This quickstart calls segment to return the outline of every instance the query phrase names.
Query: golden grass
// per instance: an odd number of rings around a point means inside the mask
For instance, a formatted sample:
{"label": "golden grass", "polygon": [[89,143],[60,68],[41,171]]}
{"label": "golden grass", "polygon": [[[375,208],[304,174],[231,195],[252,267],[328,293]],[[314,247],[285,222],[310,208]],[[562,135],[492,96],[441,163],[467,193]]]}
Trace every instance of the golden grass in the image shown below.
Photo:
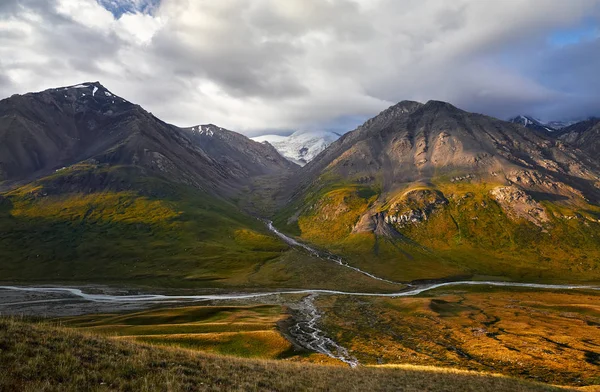
{"label": "golden grass", "polygon": [[383,299],[322,298],[319,303],[325,312],[324,322],[327,328],[341,344],[347,347],[364,363],[374,365],[380,363],[392,365],[404,364],[448,367],[512,375],[555,384],[580,386],[600,384],[600,308],[597,303],[600,297],[597,293],[573,292],[565,293],[499,289],[486,292],[471,288],[445,289],[445,294],[432,294],[428,297]]}
{"label": "golden grass", "polygon": [[17,218],[44,218],[61,219],[71,221],[80,221],[84,219],[94,222],[114,222],[132,224],[138,223],[153,224],[167,222],[174,219],[183,213],[175,210],[168,202],[157,200],[151,200],[145,197],[141,197],[132,192],[103,192],[90,194],[74,194],[54,196],[48,196],[36,199],[22,198],[14,200],[11,215]]}
{"label": "golden grass", "polygon": [[558,391],[559,389],[540,384],[529,383],[505,377],[415,369],[385,369],[334,367],[261,360],[249,360],[202,354],[187,350],[155,347],[128,341],[118,341],[99,336],[44,324],[33,324],[13,319],[0,319],[0,390],[7,391],[223,391],[402,391],[410,392],[423,391],[509,391],[513,392],[536,391]]}

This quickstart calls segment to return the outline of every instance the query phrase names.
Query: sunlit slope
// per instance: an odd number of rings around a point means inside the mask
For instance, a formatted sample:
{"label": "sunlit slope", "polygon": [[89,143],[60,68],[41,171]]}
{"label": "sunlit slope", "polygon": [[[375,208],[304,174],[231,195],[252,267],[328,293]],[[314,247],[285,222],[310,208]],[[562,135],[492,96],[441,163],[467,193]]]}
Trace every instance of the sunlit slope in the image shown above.
{"label": "sunlit slope", "polygon": [[559,281],[563,280],[596,281],[600,280],[600,208],[584,201],[567,204],[549,200],[538,201],[533,208],[542,208],[543,216],[535,218],[520,214],[518,200],[503,206],[494,196],[495,189],[504,188],[499,184],[473,182],[457,184],[442,181],[425,185],[408,184],[403,190],[381,194],[379,188],[356,185],[334,185],[310,194],[304,199],[305,205],[295,219],[289,219],[289,210],[281,211],[277,224],[307,241],[341,255],[353,264],[378,275],[397,280],[414,280],[476,275],[491,275],[513,280],[539,281]]}
{"label": "sunlit slope", "polygon": [[275,220],[278,227],[316,245],[340,254],[353,264],[372,273],[395,280],[454,278],[461,276],[492,275],[502,279],[540,281],[598,281],[600,277],[600,170],[597,164],[582,152],[534,131],[486,116],[465,112],[446,103],[432,101],[425,104],[402,102],[388,109],[338,140],[304,168],[299,177],[299,183],[290,194],[290,203],[279,211]]}
{"label": "sunlit slope", "polygon": [[2,348],[2,360],[0,364],[0,390],[28,390],[67,391],[96,390],[197,391],[343,391],[478,391],[485,390],[519,392],[524,391],[558,391],[558,388],[502,377],[455,371],[412,369],[358,369],[256,360],[249,360],[205,355],[182,350],[160,348],[126,341],[117,341],[103,337],[82,334],[65,328],[57,328],[45,325],[32,325],[12,320],[0,319],[0,344]]}
{"label": "sunlit slope", "polygon": [[61,325],[109,336],[117,336],[123,339],[130,339],[153,344],[179,347],[201,351],[233,356],[271,359],[286,358],[297,354],[290,343],[279,333],[277,324],[288,317],[281,306],[259,305],[257,306],[210,306],[178,307],[171,309],[160,309],[127,314],[88,315],[59,319]]}

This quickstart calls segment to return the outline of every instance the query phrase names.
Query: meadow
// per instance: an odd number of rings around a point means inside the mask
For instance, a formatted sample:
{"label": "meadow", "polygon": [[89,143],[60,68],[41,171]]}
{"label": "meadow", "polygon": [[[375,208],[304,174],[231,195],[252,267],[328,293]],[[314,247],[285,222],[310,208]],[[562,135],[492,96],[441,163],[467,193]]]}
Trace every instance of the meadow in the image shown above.
{"label": "meadow", "polygon": [[413,368],[351,369],[346,367],[288,363],[281,361],[231,358],[207,354],[176,348],[159,347],[127,340],[117,340],[68,328],[7,318],[0,318],[0,390],[5,391],[138,391],[365,391],[399,391],[463,392],[488,390],[512,392],[548,392],[562,390],[555,387],[523,381],[501,376],[446,369]]}

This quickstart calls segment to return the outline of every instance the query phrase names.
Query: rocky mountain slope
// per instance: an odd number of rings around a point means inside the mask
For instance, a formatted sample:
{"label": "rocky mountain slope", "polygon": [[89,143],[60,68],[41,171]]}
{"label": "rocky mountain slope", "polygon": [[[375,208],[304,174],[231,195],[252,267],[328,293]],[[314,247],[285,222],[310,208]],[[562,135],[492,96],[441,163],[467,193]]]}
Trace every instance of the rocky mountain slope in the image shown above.
{"label": "rocky mountain slope", "polygon": [[252,141],[245,137],[212,125],[183,129],[165,123],[139,107],[113,94],[98,83],[85,83],[80,85],[11,97],[0,102],[0,180],[14,181],[34,178],[85,160],[91,160],[97,164],[118,165],[132,165],[145,168],[160,176],[210,192],[228,193],[250,177],[294,168],[292,164],[280,156],[273,147]]}
{"label": "rocky mountain slope", "polygon": [[600,167],[589,156],[557,140],[528,128],[482,115],[468,113],[443,102],[431,101],[427,103],[402,102],[388,109],[333,144],[299,174],[300,184],[292,193],[290,205],[279,214],[277,224],[309,241],[342,254],[362,268],[395,279],[444,277],[450,275],[490,274],[521,278],[525,276],[550,278],[557,277],[566,270],[582,279],[600,276],[599,254],[600,214]]}
{"label": "rocky mountain slope", "polygon": [[589,119],[569,126],[562,129],[557,136],[560,139],[586,152],[590,157],[594,158],[598,161],[600,161],[600,118],[591,118]]}
{"label": "rocky mountain slope", "polygon": [[314,158],[342,135],[334,132],[320,131],[295,131],[291,136],[268,135],[260,136],[252,138],[252,140],[263,143],[266,142],[275,147],[283,156],[296,163],[302,166],[314,159]]}

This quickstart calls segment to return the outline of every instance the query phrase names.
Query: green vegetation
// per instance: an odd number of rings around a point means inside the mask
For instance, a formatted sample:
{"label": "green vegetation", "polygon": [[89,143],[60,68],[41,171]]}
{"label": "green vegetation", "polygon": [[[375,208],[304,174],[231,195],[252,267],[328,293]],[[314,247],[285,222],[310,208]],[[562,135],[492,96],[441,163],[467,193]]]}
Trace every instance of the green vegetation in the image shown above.
{"label": "green vegetation", "polygon": [[90,283],[178,288],[247,287],[270,287],[392,290],[398,287],[379,283],[373,285],[371,280],[361,275],[289,247],[268,231],[263,222],[244,213],[228,201],[209,196],[195,188],[174,184],[160,178],[146,176],[140,168],[85,165],[74,166],[0,196],[0,269],[0,277],[3,281]]}
{"label": "green vegetation", "polygon": [[[279,257],[288,247],[276,238],[270,235],[261,222],[238,212],[233,206],[188,187],[174,185],[158,178],[148,177],[130,167],[93,169],[84,166],[61,171],[38,182],[17,189],[4,195],[0,212],[0,275],[4,279],[18,280],[67,281],[128,281],[138,284],[153,284],[165,286],[209,286],[222,285],[252,273],[257,265]],[[69,184],[75,184],[78,190],[84,181],[90,192],[69,191]]]}
{"label": "green vegetation", "polygon": [[[277,218],[280,225],[305,240],[342,256],[353,265],[377,275],[400,281],[483,276],[520,281],[537,281],[556,282],[565,281],[600,282],[600,224],[597,220],[600,208],[583,201],[543,200],[541,203],[548,213],[549,221],[541,227],[529,221],[509,215],[492,197],[490,191],[499,184],[473,182],[455,183],[439,179],[430,184],[406,184],[392,192],[381,194],[379,189],[344,183],[329,178],[323,181],[329,185],[309,189],[302,202],[282,210]],[[395,225],[397,232],[393,235],[378,233],[353,231],[363,214],[389,213],[395,208],[401,211],[426,210],[427,217],[421,221]],[[420,191],[422,199],[406,199],[408,191]],[[436,195],[442,198],[435,205]]]}
{"label": "green vegetation", "polygon": [[258,305],[241,307],[227,306],[200,306],[153,310],[121,315],[116,314],[100,315],[90,315],[59,319],[61,325],[101,334],[136,340],[142,342],[186,348],[226,355],[260,358],[284,358],[294,355],[291,344],[278,332],[277,323],[287,318],[280,306]]}
{"label": "green vegetation", "polygon": [[129,341],[119,341],[45,324],[33,324],[11,319],[0,319],[0,390],[39,391],[177,391],[396,391],[480,391],[485,390],[518,392],[531,391],[558,391],[558,388],[503,377],[452,370],[413,368],[384,368],[380,369],[336,367],[220,357],[178,349],[161,348]]}

